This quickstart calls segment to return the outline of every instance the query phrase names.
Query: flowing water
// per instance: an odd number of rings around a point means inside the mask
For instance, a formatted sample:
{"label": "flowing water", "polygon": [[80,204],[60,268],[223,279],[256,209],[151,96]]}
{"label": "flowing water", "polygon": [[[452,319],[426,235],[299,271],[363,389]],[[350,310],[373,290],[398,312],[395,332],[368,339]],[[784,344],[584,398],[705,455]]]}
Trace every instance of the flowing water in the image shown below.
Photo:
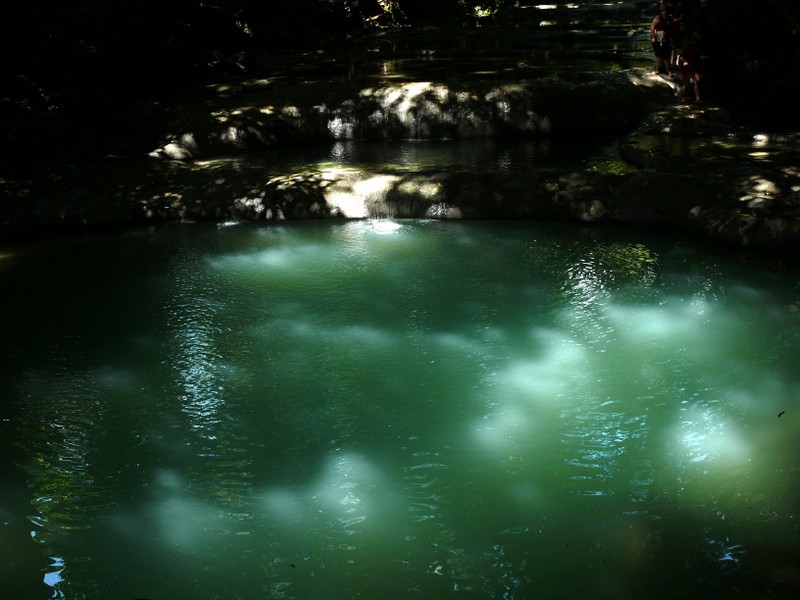
{"label": "flowing water", "polygon": [[800,319],[791,274],[733,260],[688,242],[629,230],[549,223],[357,221],[225,226],[187,224],[11,248],[0,251],[2,341],[0,374],[0,594],[4,598],[569,598],[788,597],[797,591],[800,563],[800,404]]}

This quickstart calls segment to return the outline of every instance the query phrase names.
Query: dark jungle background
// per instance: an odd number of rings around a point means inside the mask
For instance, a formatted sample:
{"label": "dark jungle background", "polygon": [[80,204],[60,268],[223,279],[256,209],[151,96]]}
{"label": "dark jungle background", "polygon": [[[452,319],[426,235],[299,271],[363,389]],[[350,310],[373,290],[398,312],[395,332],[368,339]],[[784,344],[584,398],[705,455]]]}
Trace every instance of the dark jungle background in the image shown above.
{"label": "dark jungle background", "polygon": [[[130,110],[148,99],[167,99],[189,82],[196,84],[212,77],[257,71],[262,58],[270,53],[312,50],[378,28],[433,26],[457,28],[502,26],[524,2],[508,0],[79,0],[70,2],[36,1],[7,3],[0,19],[0,156],[7,165],[60,152],[83,140],[102,145],[108,138],[125,135]],[[800,78],[800,3],[795,0],[685,0],[686,24],[708,60],[708,84],[716,97],[751,119],[767,119],[789,127],[796,122],[797,83]]]}

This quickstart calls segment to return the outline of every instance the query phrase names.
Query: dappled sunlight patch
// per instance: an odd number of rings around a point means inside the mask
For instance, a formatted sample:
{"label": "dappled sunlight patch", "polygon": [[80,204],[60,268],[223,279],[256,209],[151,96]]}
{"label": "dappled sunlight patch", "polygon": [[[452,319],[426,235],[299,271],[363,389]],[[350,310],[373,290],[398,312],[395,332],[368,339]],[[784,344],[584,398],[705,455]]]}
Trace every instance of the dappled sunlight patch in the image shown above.
{"label": "dappled sunlight patch", "polygon": [[438,99],[443,100],[447,97],[448,89],[446,85],[429,82],[412,82],[378,88],[367,88],[360,91],[361,97],[371,97],[379,99],[382,105],[387,106],[392,106],[399,103],[401,110],[409,108],[414,99],[418,98],[428,92],[433,92]]}
{"label": "dappled sunlight patch", "polygon": [[242,222],[234,220],[228,220],[230,221],[226,221],[218,223],[217,226],[218,229],[226,229],[239,226]]}
{"label": "dappled sunlight patch", "polygon": [[213,257],[208,259],[212,268],[228,275],[250,275],[264,273],[264,269],[279,270],[301,277],[311,272],[324,271],[335,263],[338,258],[336,254],[331,252],[323,243],[292,243],[285,245],[272,247],[256,252],[232,254]]}
{"label": "dappled sunlight patch", "polygon": [[785,378],[775,377],[765,377],[761,368],[753,364],[741,363],[736,365],[735,375],[720,382],[719,398],[722,405],[730,408],[731,413],[737,415],[742,421],[747,423],[749,431],[756,434],[760,431],[772,429],[784,415],[787,408],[795,405],[795,383],[792,376],[787,374]]}
{"label": "dappled sunlight patch", "polygon": [[117,532],[127,537],[140,537],[143,530],[154,531],[161,543],[175,550],[193,554],[201,547],[208,551],[231,543],[231,536],[246,536],[265,527],[283,530],[306,539],[321,536],[336,547],[352,536],[378,536],[383,539],[398,537],[405,510],[400,494],[375,463],[359,453],[335,452],[326,457],[316,478],[301,486],[270,485],[257,492],[251,505],[242,512],[231,513],[193,495],[191,482],[173,469],[161,469],[155,473],[152,492],[154,497],[140,514],[122,513],[114,520]]}
{"label": "dappled sunlight patch", "polygon": [[351,192],[343,191],[339,191],[332,189],[328,191],[327,198],[329,205],[335,208],[344,218],[366,218],[368,215],[368,211],[364,203],[364,199]]}
{"label": "dappled sunlight patch", "polygon": [[442,187],[442,182],[433,182],[424,179],[418,180],[414,179],[408,180],[408,179],[397,185],[397,191],[408,196],[419,196],[426,199],[435,199],[440,195]]}
{"label": "dappled sunlight patch", "polygon": [[370,222],[369,227],[374,232],[381,235],[386,235],[397,234],[403,229],[403,225],[399,223],[391,221],[374,219]]}
{"label": "dappled sunlight patch", "polygon": [[364,218],[370,215],[369,205],[380,204],[385,204],[387,195],[400,178],[399,176],[389,175],[377,175],[371,176],[364,174],[358,174],[350,177],[341,178],[333,182],[324,192],[324,197],[330,207],[340,212],[343,216],[351,218]]}
{"label": "dappled sunlight patch", "polygon": [[759,207],[778,198],[781,192],[780,187],[770,177],[759,175],[752,175],[739,179],[740,192],[739,201],[745,203],[750,207],[755,208]]}
{"label": "dappled sunlight patch", "polygon": [[671,298],[662,302],[657,306],[628,306],[609,304],[604,307],[604,312],[614,325],[620,336],[639,345],[643,343],[658,343],[665,349],[691,348],[694,343],[701,341],[710,322],[718,319],[714,305],[701,298],[686,300],[679,298]]}
{"label": "dappled sunlight patch", "polygon": [[284,78],[282,77],[267,77],[265,78],[257,78],[244,80],[235,84],[229,83],[215,83],[206,85],[205,87],[220,96],[224,97],[242,93],[242,88],[265,88]]}
{"label": "dappled sunlight patch", "polygon": [[116,392],[141,392],[143,382],[138,374],[131,370],[118,367],[111,365],[105,365],[94,370],[93,377],[98,385],[108,390],[112,390]]}
{"label": "dappled sunlight patch", "polygon": [[261,492],[259,499],[258,506],[272,523],[281,528],[294,529],[303,526],[307,516],[308,507],[302,500],[301,496],[294,490],[284,487],[272,487]]}
{"label": "dappled sunlight patch", "polygon": [[310,489],[312,504],[334,519],[348,535],[354,532],[354,527],[369,520],[371,526],[380,528],[382,524],[378,518],[386,507],[394,504],[391,497],[387,495],[387,483],[379,468],[359,454],[352,453],[329,456],[317,481],[312,485]]}
{"label": "dappled sunlight patch", "polygon": [[429,206],[425,213],[425,218],[444,219],[459,219],[463,217],[463,212],[461,208],[455,205],[445,202],[435,202]]}
{"label": "dappled sunlight patch", "polygon": [[[214,535],[223,532],[228,532],[235,523],[235,519],[190,495],[188,482],[178,473],[171,469],[161,469],[155,473],[155,494],[161,496],[150,503],[147,517],[160,535],[161,542],[175,549],[190,553],[195,553],[200,545],[207,545]],[[122,517],[122,526],[133,535],[140,535],[142,524],[135,524],[136,518]]]}
{"label": "dappled sunlight patch", "polygon": [[329,165],[331,166],[320,168],[312,168],[287,174],[272,177],[267,180],[267,186],[279,191],[286,191],[310,182],[319,182],[324,187],[327,183],[337,181],[343,177],[349,177],[361,172],[358,170],[341,166]]}
{"label": "dappled sunlight patch", "polygon": [[[641,100],[624,74],[599,73],[594,81],[584,80],[573,82],[555,78],[536,78],[522,82],[494,85],[480,83],[465,89],[463,85],[435,83],[431,81],[408,81],[367,87],[352,91],[352,96],[329,100],[324,85],[315,86],[314,98],[303,93],[297,100],[275,103],[262,102],[222,108],[196,115],[196,123],[190,125],[197,144],[194,148],[182,141],[180,133],[172,132],[150,156],[185,161],[199,157],[200,152],[209,155],[278,147],[283,145],[326,140],[384,139],[457,139],[508,135],[517,137],[547,136],[555,132],[579,131],[583,133],[629,128],[634,121],[627,106],[639,112]],[[494,65],[490,68],[477,68],[475,72],[494,75],[510,73],[519,67]],[[582,111],[583,97],[598,98],[591,119]],[[186,121],[174,124],[176,128],[186,127]],[[396,74],[381,75],[387,81]]]}
{"label": "dappled sunlight patch", "polygon": [[205,169],[213,171],[230,166],[235,170],[242,159],[235,157],[217,157],[209,159],[200,159],[192,162],[192,167],[198,169]]}
{"label": "dappled sunlight patch", "polygon": [[395,123],[400,125],[406,133],[407,137],[416,138],[439,137],[432,134],[434,130],[446,125],[453,125],[455,116],[444,107],[449,103],[451,94],[448,86],[429,82],[412,82],[378,88],[368,88],[360,91],[361,98],[368,98],[378,106],[367,119],[373,127],[392,127]]}
{"label": "dappled sunlight patch", "polygon": [[472,353],[480,350],[482,346],[472,338],[464,335],[450,332],[435,333],[432,338],[432,342],[442,351],[446,353],[456,352],[462,355],[469,357]]}
{"label": "dappled sunlight patch", "polygon": [[541,485],[529,480],[520,480],[511,484],[508,490],[511,499],[521,507],[530,509],[532,511],[540,511],[547,498],[547,494]]}
{"label": "dappled sunlight patch", "polygon": [[219,139],[226,145],[230,145],[238,149],[247,149],[249,138],[254,138],[264,145],[265,139],[261,132],[251,127],[246,128],[236,125],[231,125],[223,130],[219,135]]}
{"label": "dappled sunlight patch", "polygon": [[[558,350],[548,352],[547,358],[543,361],[538,360],[524,361],[518,360],[507,367],[497,375],[497,382],[519,398],[523,397],[528,401],[550,404],[561,399],[570,388],[569,370],[573,365],[574,354],[569,350],[563,354]],[[567,362],[560,362],[561,355],[565,358]]]}
{"label": "dappled sunlight patch", "polygon": [[172,497],[157,503],[152,509],[152,516],[159,529],[162,541],[173,548],[182,550],[186,552],[195,552],[201,543],[207,543],[213,529],[222,530],[226,528],[226,520],[219,512],[201,502],[185,497]]}
{"label": "dappled sunlight patch", "polygon": [[703,403],[697,400],[692,404],[688,404],[680,411],[680,421],[675,429],[674,437],[678,444],[678,452],[682,460],[695,465],[704,473],[713,468],[721,469],[749,462],[752,454],[749,442],[733,419],[729,418],[722,402]]}
{"label": "dappled sunlight patch", "polygon": [[398,522],[402,520],[405,511],[399,493],[378,466],[362,454],[351,452],[334,452],[325,458],[317,477],[304,486],[291,488],[279,486],[268,487],[259,494],[258,507],[269,522],[281,528],[294,529],[295,533],[304,536],[323,536],[337,545],[346,541],[348,537],[358,535],[399,536]]}
{"label": "dappled sunlight patch", "polygon": [[[755,438],[752,432],[746,432],[721,401],[705,402],[695,399],[683,406],[668,441],[668,454],[676,460],[673,468],[681,474],[679,479],[667,485],[677,487],[671,491],[691,502],[711,502],[724,511],[743,511],[741,516],[751,517],[752,513],[743,498],[751,497],[766,486],[773,488],[776,473],[765,473],[753,445]],[[730,493],[736,489],[735,497]]]}
{"label": "dappled sunlight patch", "polygon": [[[261,248],[248,252],[231,253],[213,256],[206,259],[212,269],[229,279],[275,285],[279,290],[285,285],[291,285],[309,277],[313,278],[313,283],[305,289],[319,289],[335,280],[341,282],[341,278],[371,271],[395,279],[403,276],[404,270],[385,271],[386,261],[397,260],[397,251],[410,252],[415,255],[425,250],[424,245],[414,243],[415,238],[404,235],[415,230],[411,225],[383,217],[352,221],[332,232],[331,240],[314,242],[312,238],[298,237],[281,229],[270,227],[267,233],[260,233],[258,237],[263,237]],[[278,273],[282,279],[273,279]],[[381,261],[368,259],[381,257]]]}
{"label": "dappled sunlight patch", "polygon": [[329,330],[328,335],[332,341],[347,348],[351,347],[357,349],[361,352],[377,350],[382,349],[388,351],[395,347],[397,340],[397,336],[393,333],[381,328],[365,325],[350,325],[343,327]]}
{"label": "dappled sunlight patch", "polygon": [[[366,253],[378,252],[381,246],[374,246],[369,244],[376,238],[371,234],[394,237],[400,239],[394,235],[408,230],[409,226],[395,221],[388,217],[377,217],[366,219],[354,220],[348,223],[346,227],[341,230],[341,235],[337,237],[337,243],[343,244],[344,254],[349,257],[360,256]],[[362,271],[368,268],[368,265],[362,263],[357,265],[350,265],[354,268]],[[392,250],[397,248],[393,245]]]}
{"label": "dappled sunlight patch", "polygon": [[365,198],[377,197],[383,197],[394,182],[397,181],[397,177],[386,175],[375,175],[354,183],[352,187],[354,193]]}
{"label": "dappled sunlight patch", "polygon": [[586,350],[573,340],[553,331],[538,331],[533,334],[536,358],[516,358],[493,373],[490,382],[490,394],[487,404],[488,412],[472,424],[472,437],[483,446],[495,450],[510,451],[522,444],[529,444],[542,430],[543,419],[554,414],[568,402],[573,402],[581,395],[586,378],[590,376]]}
{"label": "dappled sunlight patch", "polygon": [[160,149],[150,153],[150,157],[157,157],[161,154],[170,159],[175,160],[188,160],[196,156],[199,152],[199,146],[194,133],[189,132],[183,134],[177,139],[166,144]]}
{"label": "dappled sunlight patch", "polygon": [[497,373],[497,383],[504,391],[502,395],[510,393],[514,397],[524,401],[549,406],[556,404],[573,392],[575,383],[585,377],[589,362],[586,349],[574,340],[555,331],[541,330],[533,333],[532,344],[536,358],[517,358]]}
{"label": "dappled sunlight patch", "polygon": [[[755,389],[747,389],[738,386],[735,381],[731,381],[728,388],[719,391],[720,403],[743,415],[747,418],[754,418],[765,409],[764,403],[774,406],[779,405],[772,402],[772,395],[769,391],[763,390],[756,392]],[[736,374],[744,379],[757,375],[755,370],[751,373],[747,371],[743,372],[739,369]],[[760,388],[763,382],[759,381],[753,388]]]}
{"label": "dappled sunlight patch", "polygon": [[367,324],[354,324],[338,326],[327,324],[320,324],[304,312],[302,306],[292,307],[284,306],[267,323],[248,327],[247,334],[251,337],[274,347],[278,336],[283,343],[298,344],[302,346],[312,345],[323,348],[325,352],[334,352],[340,357],[348,356],[366,368],[373,360],[389,370],[391,364],[386,364],[387,358],[405,339],[403,335],[392,330]]}
{"label": "dappled sunlight patch", "polygon": [[333,139],[338,140],[351,140],[356,138],[356,128],[357,124],[354,118],[350,117],[347,117],[337,114],[328,121],[327,129]]}
{"label": "dappled sunlight patch", "polygon": [[481,418],[473,427],[473,439],[484,449],[503,452],[511,451],[523,440],[530,438],[534,433],[534,421],[530,412],[524,405],[516,405],[509,403],[504,404]]}
{"label": "dappled sunlight patch", "polygon": [[501,123],[512,126],[522,132],[533,134],[541,133],[548,134],[552,131],[553,125],[550,115],[538,115],[530,106],[530,92],[522,84],[509,83],[496,86],[486,94],[485,100],[494,105],[497,116]]}

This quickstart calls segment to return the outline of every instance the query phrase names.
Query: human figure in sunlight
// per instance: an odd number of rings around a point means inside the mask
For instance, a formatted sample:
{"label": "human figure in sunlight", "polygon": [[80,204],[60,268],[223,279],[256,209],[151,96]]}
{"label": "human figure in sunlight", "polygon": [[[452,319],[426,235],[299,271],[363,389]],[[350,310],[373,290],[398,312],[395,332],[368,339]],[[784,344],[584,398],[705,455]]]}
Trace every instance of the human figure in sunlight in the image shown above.
{"label": "human figure in sunlight", "polygon": [[672,75],[670,68],[670,62],[672,54],[672,49],[670,44],[672,27],[668,4],[665,1],[659,4],[659,11],[653,20],[650,27],[650,40],[655,56],[655,68],[654,73],[657,74],[664,72],[668,75]]}
{"label": "human figure in sunlight", "polygon": [[698,105],[702,104],[700,84],[702,77],[700,70],[700,56],[695,45],[691,42],[687,42],[678,53],[677,62],[682,81],[681,92],[681,98],[683,102],[688,101],[688,92],[689,84],[692,84],[694,95],[694,102]]}

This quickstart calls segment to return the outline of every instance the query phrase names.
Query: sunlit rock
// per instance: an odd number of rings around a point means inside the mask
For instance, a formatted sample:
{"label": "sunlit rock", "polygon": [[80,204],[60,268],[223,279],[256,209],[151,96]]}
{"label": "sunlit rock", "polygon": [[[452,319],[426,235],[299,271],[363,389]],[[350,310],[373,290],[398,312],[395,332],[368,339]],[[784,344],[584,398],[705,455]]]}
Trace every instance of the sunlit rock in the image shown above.
{"label": "sunlit rock", "polygon": [[179,135],[163,144],[153,155],[178,160],[187,160],[204,154],[272,147],[299,141],[342,139],[430,139],[502,136],[521,137],[559,135],[577,132],[582,134],[599,133],[629,129],[643,113],[647,96],[625,75],[618,73],[579,74],[571,73],[559,77],[495,84],[480,82],[470,85],[461,85],[427,82],[407,82],[360,89],[341,97],[339,102],[321,101],[327,91],[323,85],[309,86],[303,91],[302,101],[281,102],[282,98],[259,98],[250,105],[192,115],[193,133]]}

